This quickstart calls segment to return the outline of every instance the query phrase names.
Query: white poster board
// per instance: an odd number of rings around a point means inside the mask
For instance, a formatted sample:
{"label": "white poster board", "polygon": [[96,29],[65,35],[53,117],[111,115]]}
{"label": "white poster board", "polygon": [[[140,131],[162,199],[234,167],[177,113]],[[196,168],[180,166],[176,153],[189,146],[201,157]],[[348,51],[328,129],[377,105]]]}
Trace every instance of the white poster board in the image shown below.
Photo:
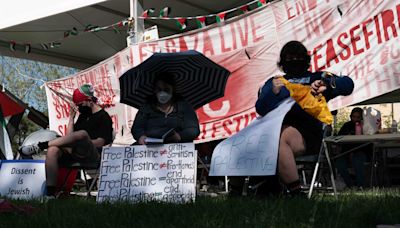
{"label": "white poster board", "polygon": [[45,192],[46,186],[45,165],[44,160],[3,160],[0,164],[0,196],[9,198],[18,199],[23,199],[30,200],[28,199],[43,197]]}
{"label": "white poster board", "polygon": [[214,150],[211,163],[210,172],[209,176],[245,176],[268,175],[275,175],[280,135],[280,131],[284,117],[291,108],[295,102],[291,97],[285,100],[276,108],[263,117],[255,120],[248,126],[233,136],[221,142]]}
{"label": "white poster board", "polygon": [[99,188],[97,198],[97,202],[109,202],[122,201],[137,202],[158,201],[182,203],[195,201],[195,197],[197,158],[197,152],[195,151],[193,143],[185,143],[181,144],[166,144],[146,146],[113,147],[103,148],[100,175]]}

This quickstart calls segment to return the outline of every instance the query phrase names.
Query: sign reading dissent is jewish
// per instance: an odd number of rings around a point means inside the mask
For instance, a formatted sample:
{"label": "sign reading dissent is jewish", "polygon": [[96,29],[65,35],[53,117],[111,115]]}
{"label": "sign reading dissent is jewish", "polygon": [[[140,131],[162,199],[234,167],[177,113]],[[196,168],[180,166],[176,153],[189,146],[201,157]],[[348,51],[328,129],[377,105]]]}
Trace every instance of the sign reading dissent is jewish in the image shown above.
{"label": "sign reading dissent is jewish", "polygon": [[109,147],[103,149],[101,165],[99,186],[97,202],[107,202],[124,201],[137,202],[158,201],[182,203],[194,201],[195,197],[197,158],[197,152],[195,151],[193,143],[184,143],[182,144],[165,144],[150,146]]}
{"label": "sign reading dissent is jewish", "polygon": [[45,191],[45,185],[46,181],[45,172],[45,165],[43,160],[1,160],[0,177],[0,196],[5,197],[16,199],[26,199],[39,198],[43,196]]}

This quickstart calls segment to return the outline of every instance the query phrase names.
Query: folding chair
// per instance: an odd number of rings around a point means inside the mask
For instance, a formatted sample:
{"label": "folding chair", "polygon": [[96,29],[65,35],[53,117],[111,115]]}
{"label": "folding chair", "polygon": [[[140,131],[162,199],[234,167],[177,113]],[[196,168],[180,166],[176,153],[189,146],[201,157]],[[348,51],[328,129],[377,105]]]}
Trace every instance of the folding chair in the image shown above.
{"label": "folding chair", "polygon": [[[96,161],[92,162],[87,162],[83,163],[79,162],[72,162],[74,163],[60,165],[60,167],[68,169],[67,173],[64,178],[62,185],[61,184],[59,195],[65,192],[66,187],[69,177],[70,179],[72,174],[73,176],[73,170],[81,170],[83,174],[85,187],[86,189],[86,195],[88,199],[91,195],[91,192],[98,179],[100,172],[100,161]],[[89,181],[87,177],[87,171],[89,170],[96,170],[95,173],[94,177],[93,177],[91,182],[89,185]]]}
{"label": "folding chair", "polygon": [[[309,188],[308,198],[311,198],[314,189],[323,190],[333,190],[333,194],[337,197],[337,191],[335,181],[334,174],[328,149],[324,138],[330,136],[332,133],[332,127],[329,125],[324,125],[323,128],[324,133],[323,134],[323,138],[320,149],[319,153],[314,155],[308,155],[300,156],[296,158],[296,163],[298,167],[299,171],[301,171],[304,186]],[[324,167],[327,163],[328,165],[327,169],[329,170],[329,178],[331,183],[331,187],[327,187],[317,186],[314,185],[321,183],[322,171],[325,167]],[[314,167],[313,172],[312,179],[310,185],[307,184],[306,176],[305,173],[310,167]]]}
{"label": "folding chair", "polygon": [[[65,189],[68,179],[72,176],[69,176],[73,174],[73,170],[81,170],[83,174],[85,187],[86,189],[86,194],[87,198],[90,198],[91,194],[91,192],[93,189],[99,178],[100,172],[100,165],[101,161],[99,160],[100,161],[86,162],[85,163],[79,162],[75,162],[67,164],[60,164],[60,167],[68,169],[67,173],[64,178],[63,182],[60,188],[61,193],[62,195],[62,191],[65,191]],[[89,170],[94,170],[94,174],[92,179],[91,177],[91,183],[89,183],[89,179],[87,178]],[[114,131],[112,135],[113,136],[112,141],[113,142],[115,138],[116,134]],[[108,144],[103,147],[110,147],[114,144],[112,143]]]}

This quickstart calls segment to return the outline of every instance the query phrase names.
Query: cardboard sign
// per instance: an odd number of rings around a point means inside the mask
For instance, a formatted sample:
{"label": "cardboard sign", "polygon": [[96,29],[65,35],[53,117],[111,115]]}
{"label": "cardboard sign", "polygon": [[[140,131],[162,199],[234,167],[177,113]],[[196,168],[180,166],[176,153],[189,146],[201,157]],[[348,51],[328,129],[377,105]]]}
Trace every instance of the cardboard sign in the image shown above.
{"label": "cardboard sign", "polygon": [[0,177],[0,195],[6,197],[16,199],[24,199],[28,200],[34,198],[42,197],[44,195],[46,184],[45,167],[44,160],[1,160]]}
{"label": "cardboard sign", "polygon": [[124,201],[137,202],[158,201],[182,203],[194,201],[195,197],[197,158],[197,152],[195,151],[193,143],[185,143],[183,144],[169,144],[146,146],[114,147],[103,148],[100,174],[100,178],[97,202],[107,202]]}
{"label": "cardboard sign", "polygon": [[266,175],[274,175],[276,171],[276,167],[280,135],[280,131],[284,117],[293,105],[295,102],[291,97],[285,100],[276,108],[263,117],[255,120],[247,127],[233,136],[220,143],[214,150],[211,163],[210,172],[210,176],[243,176]]}

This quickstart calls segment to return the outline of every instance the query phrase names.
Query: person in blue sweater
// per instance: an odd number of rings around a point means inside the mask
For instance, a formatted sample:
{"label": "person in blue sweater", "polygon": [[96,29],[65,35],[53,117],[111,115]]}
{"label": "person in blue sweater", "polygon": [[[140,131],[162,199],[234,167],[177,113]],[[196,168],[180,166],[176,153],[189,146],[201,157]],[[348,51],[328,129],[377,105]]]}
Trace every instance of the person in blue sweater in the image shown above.
{"label": "person in blue sweater", "polygon": [[[296,194],[301,192],[301,185],[296,166],[295,157],[304,154],[318,153],[322,142],[323,132],[321,122],[307,113],[296,103],[286,115],[282,124],[279,145],[277,169],[280,179],[286,186],[290,194]],[[283,46],[280,53],[280,60],[278,64],[285,74],[283,77],[292,83],[298,83],[306,85],[310,85],[312,94],[316,96],[322,94],[327,101],[339,95],[348,95],[352,93],[354,86],[352,79],[346,76],[338,76],[330,74],[332,77],[323,77],[327,74],[323,72],[313,72],[308,71],[310,64],[310,57],[305,46],[300,41],[290,41]],[[284,100],[290,96],[289,92],[278,77],[273,77],[267,81],[261,90],[255,106],[258,114],[264,116],[277,107]]]}

